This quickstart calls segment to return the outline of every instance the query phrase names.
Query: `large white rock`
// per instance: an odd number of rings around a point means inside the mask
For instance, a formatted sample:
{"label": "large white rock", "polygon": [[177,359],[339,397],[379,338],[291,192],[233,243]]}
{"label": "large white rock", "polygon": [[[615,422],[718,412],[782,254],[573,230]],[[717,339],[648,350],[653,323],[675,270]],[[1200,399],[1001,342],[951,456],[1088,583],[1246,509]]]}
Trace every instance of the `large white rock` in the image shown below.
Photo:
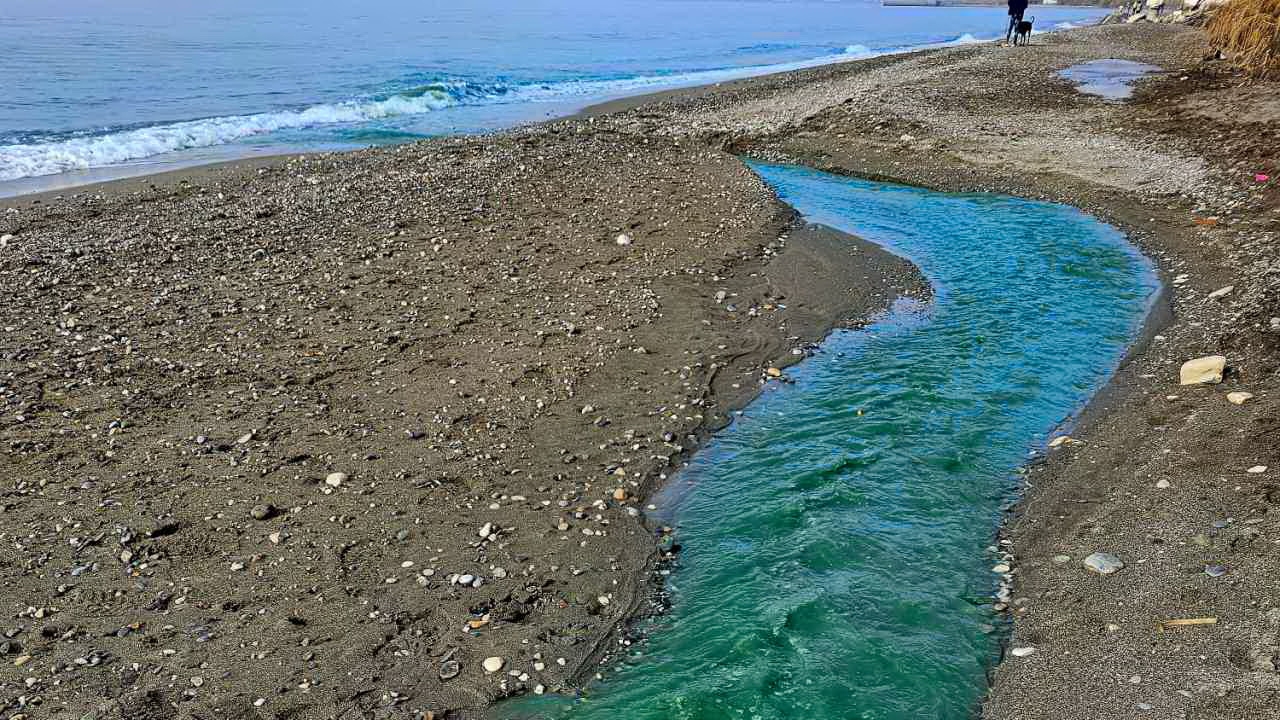
{"label": "large white rock", "polygon": [[1213,384],[1220,383],[1226,366],[1226,357],[1218,355],[1213,355],[1187,361],[1181,366],[1180,375],[1180,381],[1181,385]]}

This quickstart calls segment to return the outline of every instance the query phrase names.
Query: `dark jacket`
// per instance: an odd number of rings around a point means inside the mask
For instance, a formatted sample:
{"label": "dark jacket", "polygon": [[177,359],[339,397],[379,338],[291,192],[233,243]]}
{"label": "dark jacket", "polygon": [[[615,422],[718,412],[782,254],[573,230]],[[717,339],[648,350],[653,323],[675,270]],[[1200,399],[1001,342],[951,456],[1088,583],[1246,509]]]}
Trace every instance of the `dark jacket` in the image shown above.
{"label": "dark jacket", "polygon": [[1008,0],[1008,14],[1012,16],[1021,16],[1027,8],[1029,3],[1028,0]]}

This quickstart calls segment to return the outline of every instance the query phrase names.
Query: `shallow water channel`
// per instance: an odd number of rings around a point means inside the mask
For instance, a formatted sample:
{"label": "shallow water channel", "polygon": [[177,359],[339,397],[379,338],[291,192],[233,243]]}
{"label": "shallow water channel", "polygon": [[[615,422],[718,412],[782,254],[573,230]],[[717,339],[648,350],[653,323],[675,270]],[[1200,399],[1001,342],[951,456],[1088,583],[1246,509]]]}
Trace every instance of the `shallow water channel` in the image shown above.
{"label": "shallow water channel", "polygon": [[1019,490],[1018,468],[1104,383],[1137,333],[1159,285],[1150,264],[1113,228],[1068,207],[990,195],[954,195],[838,177],[794,166],[752,165],[805,218],[865,237],[915,261],[935,286],[935,301],[924,308],[904,303],[863,331],[838,331],[821,346],[823,351],[788,371],[796,383],[775,385],[699,453],[658,501],[685,549],[670,580],[673,611],[650,622],[648,638],[580,698],[531,697],[499,706],[498,717],[633,720],[916,718],[968,718],[985,690],[985,672],[999,657],[1000,620],[988,603],[997,581],[988,550],[1003,507]]}

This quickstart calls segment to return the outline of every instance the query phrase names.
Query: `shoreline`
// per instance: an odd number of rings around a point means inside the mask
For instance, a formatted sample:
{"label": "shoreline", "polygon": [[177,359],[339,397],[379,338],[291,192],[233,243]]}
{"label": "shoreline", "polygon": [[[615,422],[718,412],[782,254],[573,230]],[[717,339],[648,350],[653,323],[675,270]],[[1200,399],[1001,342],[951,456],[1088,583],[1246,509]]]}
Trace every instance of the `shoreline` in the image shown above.
{"label": "shoreline", "polygon": [[[464,135],[476,137],[626,111],[671,97],[683,97],[726,90],[748,85],[755,81],[834,66],[840,66],[967,46],[999,43],[998,37],[970,42],[953,41],[872,52],[871,56],[832,60],[805,67],[772,71],[709,83],[643,92],[600,100],[553,118],[522,123],[510,128]],[[222,168],[257,168],[298,156],[354,153],[389,146],[370,146],[347,150],[301,150],[208,161],[197,161],[169,169],[139,173],[45,190],[0,195],[0,208],[25,201],[42,201],[62,196],[84,192],[114,192],[129,184],[149,184],[155,181],[182,180],[189,174],[193,177]],[[1078,5],[1052,5],[1063,8],[1098,8],[1098,5],[1085,3]],[[1078,29],[1074,28],[1055,28],[1042,32],[1039,36]],[[57,178],[53,175],[16,178],[14,182],[44,178]],[[107,172],[118,166],[100,166],[88,170]],[[435,137],[456,137],[452,133]]]}
{"label": "shoreline", "polygon": [[[1079,700],[1064,717],[1151,717],[1147,707],[1179,713],[1192,708],[1207,718],[1267,711],[1267,689],[1267,593],[1274,590],[1257,537],[1237,543],[1247,529],[1274,540],[1273,521],[1217,529],[1204,550],[1191,550],[1187,538],[1223,508],[1195,497],[1208,491],[1217,472],[1244,479],[1236,465],[1276,460],[1274,447],[1251,448],[1260,436],[1227,437],[1205,427],[1239,425],[1242,412],[1262,432],[1274,403],[1267,373],[1275,342],[1256,328],[1266,281],[1254,261],[1233,256],[1224,237],[1246,233],[1248,218],[1221,227],[1188,222],[1242,202],[1263,203],[1262,229],[1273,197],[1241,186],[1210,162],[1211,135],[1197,136],[1165,117],[1205,93],[1221,103],[1230,75],[1147,81],[1132,104],[1108,105],[1079,95],[1052,76],[1053,69],[1074,59],[1124,55],[1183,68],[1195,62],[1195,37],[1185,29],[1111,26],[1071,31],[1069,38],[1038,37],[1015,75],[1004,69],[1004,48],[984,45],[915,52],[653,95],[580,118],[557,120],[484,138],[450,139],[328,157],[291,157],[266,173],[307,178],[363,165],[441,148],[480,163],[475,172],[491,172],[478,145],[512,143],[507,159],[564,139],[614,137],[620,148],[663,153],[669,162],[706,169],[708,182],[729,168],[722,160],[688,161],[709,147],[864,177],[946,190],[998,192],[1071,204],[1120,228],[1156,263],[1164,294],[1120,368],[1070,425],[1082,443],[1064,445],[1027,469],[1031,482],[1001,536],[1014,544],[1013,646],[1035,648],[1028,658],[1009,658],[995,669],[993,691],[981,712],[993,720],[1059,712],[1064,696]],[[1178,362],[1224,349],[1235,372],[1217,392],[1171,386]],[[1188,592],[1194,601],[1182,611],[1223,614],[1227,621],[1197,635],[1183,631],[1175,648],[1147,629],[1174,611]],[[1185,570],[1188,555],[1231,557],[1233,598]],[[649,559],[636,554],[647,541],[639,537],[613,545],[637,577],[621,586],[632,611],[640,606]],[[440,688],[417,688],[459,711],[484,695],[484,678],[462,678]],[[1092,577],[1078,565],[1084,554],[1100,548],[1122,555],[1127,568],[1113,576]],[[697,282],[664,291],[664,306],[698,308],[710,288]],[[792,226],[775,215],[754,215],[753,242]],[[1172,434],[1189,447],[1176,457],[1194,473],[1169,464],[1163,441]],[[1266,492],[1238,495],[1230,506],[1257,510],[1272,503]],[[1247,387],[1257,396],[1239,409],[1220,400],[1222,391]],[[595,652],[579,655],[569,685],[591,672]],[[730,374],[713,374],[700,400],[732,404],[710,386]],[[759,288],[750,264],[741,264],[740,289]],[[643,496],[662,478],[653,469],[634,488]],[[479,693],[466,702],[449,686],[465,680]],[[1207,301],[1208,292],[1233,283],[1238,289],[1225,300]],[[604,609],[584,607],[574,621],[589,623]],[[739,342],[743,329],[706,316]],[[725,212],[720,199],[689,217]],[[662,175],[669,189],[700,187]],[[1096,467],[1125,468],[1127,473],[1100,477]],[[241,181],[234,169],[209,183]],[[596,648],[613,636],[597,624]],[[686,383],[708,379],[706,370],[692,370]],[[630,613],[618,613],[607,626],[616,630]],[[1156,477],[1173,479],[1172,487],[1153,489]],[[1039,123],[1028,133],[1022,107]],[[1251,240],[1240,253],[1270,247]],[[594,479],[577,496],[602,490]],[[1177,518],[1159,510],[1168,503],[1180,510]],[[956,87],[955,76],[983,80]],[[1101,162],[1099,149],[1120,165]],[[1022,109],[1002,101],[1019,96]],[[534,607],[513,597],[500,602]],[[745,364],[760,364],[762,351]]]}

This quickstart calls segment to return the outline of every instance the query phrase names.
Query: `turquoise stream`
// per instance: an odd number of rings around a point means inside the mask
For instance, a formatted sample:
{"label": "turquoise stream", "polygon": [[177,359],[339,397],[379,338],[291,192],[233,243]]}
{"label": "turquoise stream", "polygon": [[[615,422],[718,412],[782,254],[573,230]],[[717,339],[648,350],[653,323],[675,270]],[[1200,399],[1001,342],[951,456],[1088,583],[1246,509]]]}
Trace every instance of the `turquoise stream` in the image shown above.
{"label": "turquoise stream", "polygon": [[752,166],[808,219],[865,237],[912,259],[935,285],[936,300],[925,308],[904,303],[865,330],[836,332],[823,346],[823,352],[793,369],[794,385],[777,384],[701,451],[668,489],[664,505],[685,549],[670,582],[674,609],[653,622],[648,638],[581,698],[531,698],[499,707],[499,716],[627,720],[968,718],[985,690],[985,671],[999,658],[998,621],[987,601],[996,584],[988,551],[1002,508],[1019,490],[1018,467],[1107,380],[1138,331],[1159,286],[1151,266],[1115,229],[1068,207],[990,195],[956,195],[848,179],[793,166]]}

